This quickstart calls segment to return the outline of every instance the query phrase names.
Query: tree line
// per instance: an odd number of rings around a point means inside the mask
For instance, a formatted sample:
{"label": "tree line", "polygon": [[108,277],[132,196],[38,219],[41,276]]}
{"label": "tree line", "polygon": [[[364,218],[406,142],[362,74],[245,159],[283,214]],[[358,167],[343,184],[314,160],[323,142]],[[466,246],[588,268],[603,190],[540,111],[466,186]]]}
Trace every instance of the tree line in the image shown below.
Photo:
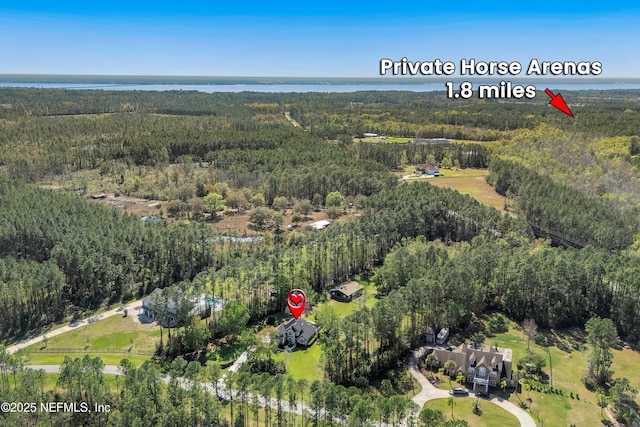
{"label": "tree line", "polygon": [[630,215],[622,215],[611,205],[585,196],[575,189],[556,183],[548,177],[542,176],[518,164],[498,159],[492,159],[488,181],[498,193],[517,203],[517,213],[535,227],[540,234],[548,233],[548,237],[568,240],[580,247],[591,245],[618,251],[629,246],[633,241],[633,237],[638,228],[637,219]]}
{"label": "tree line", "polygon": [[640,307],[640,300],[637,296],[637,258],[626,255],[611,255],[604,250],[590,247],[581,250],[553,247],[546,243],[501,239],[493,240],[479,235],[470,241],[448,247],[441,243],[427,241],[424,237],[403,240],[385,259],[384,264],[376,270],[373,279],[381,297],[373,309],[363,308],[339,322],[332,313],[319,313],[316,320],[323,325],[321,342],[324,347],[324,367],[326,376],[336,383],[366,387],[382,378],[392,378],[410,348],[422,344],[427,327],[449,327],[453,332],[463,330],[473,317],[489,311],[501,311],[516,320],[532,319],[545,328],[583,327],[593,317],[609,318],[621,336],[633,341],[637,340],[640,324],[636,315]]}

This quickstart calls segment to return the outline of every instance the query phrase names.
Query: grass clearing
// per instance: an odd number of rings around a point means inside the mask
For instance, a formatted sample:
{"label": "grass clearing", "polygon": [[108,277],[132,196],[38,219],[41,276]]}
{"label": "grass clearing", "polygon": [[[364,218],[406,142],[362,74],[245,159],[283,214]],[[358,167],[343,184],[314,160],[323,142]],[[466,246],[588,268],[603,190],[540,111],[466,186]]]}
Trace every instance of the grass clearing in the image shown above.
{"label": "grass clearing", "polygon": [[[501,212],[505,213],[504,206],[506,198],[495,191],[486,181],[486,177],[490,172],[486,169],[462,168],[454,168],[450,169],[440,169],[442,176],[428,178],[424,175],[406,180],[406,182],[425,181],[433,185],[443,188],[448,188],[470,196],[481,203],[495,208]],[[411,166],[407,166],[401,171],[395,173],[399,178],[415,173],[416,165]]]}
{"label": "grass clearing", "polygon": [[[498,406],[487,401],[479,400],[482,413],[480,416],[473,413],[472,406],[474,399],[470,397],[454,397],[454,403],[453,412],[455,420],[465,420],[472,427],[493,427],[497,426],[506,427],[519,427],[520,425],[516,417]],[[448,405],[448,399],[436,399],[428,401],[424,407],[440,411],[446,415],[447,419],[451,420],[451,409]]]}
{"label": "grass clearing", "polygon": [[329,299],[325,302],[319,303],[314,309],[312,313],[308,316],[308,320],[315,321],[316,313],[323,310],[328,307],[334,311],[338,318],[342,319],[359,310],[364,306],[370,309],[377,303],[377,291],[375,285],[372,283],[360,281],[359,283],[363,286],[362,295],[351,302],[342,302],[331,299]]}
{"label": "grass clearing", "polygon": [[322,368],[320,359],[323,352],[320,343],[316,342],[309,348],[302,350],[298,350],[291,352],[279,351],[272,357],[277,361],[284,361],[287,370],[287,374],[298,380],[303,379],[311,382],[317,379],[321,379],[323,376]]}
{"label": "grass clearing", "polygon": [[506,198],[498,193],[486,182],[485,175],[453,176],[449,176],[445,171],[445,176],[430,179],[426,180],[431,184],[440,187],[458,191],[462,194],[466,194],[472,197],[481,203],[495,208],[501,212],[506,213],[504,207]]}
{"label": "grass clearing", "polygon": [[412,142],[414,138],[402,137],[364,137],[362,138],[354,138],[352,142],[373,143],[395,143],[404,144]]}
{"label": "grass clearing", "polygon": [[[531,399],[530,406],[532,415],[537,419],[539,424],[541,419],[545,425],[557,426],[574,424],[578,425],[594,425],[594,420],[600,420],[600,410],[596,402],[596,394],[588,390],[581,381],[582,374],[587,368],[591,347],[585,344],[586,334],[578,329],[558,331],[539,331],[556,344],[548,348],[548,355],[544,348],[531,341],[530,350],[545,357],[546,365],[543,369],[555,389],[560,389],[562,394],[523,390],[520,395],[512,394],[507,398],[516,405],[522,400]],[[627,377],[633,387],[640,388],[640,379],[634,374],[640,364],[640,353],[629,349],[615,350],[611,351],[614,357],[612,368],[614,372],[613,377]],[[486,343],[500,347],[507,347],[513,350],[513,359],[514,364],[527,354],[527,340],[518,324],[510,322],[508,331],[486,339]],[[552,373],[549,367],[549,354],[553,368]]]}
{"label": "grass clearing", "polygon": [[464,178],[481,177],[485,177],[489,175],[488,169],[464,168],[453,168],[451,169],[440,169],[441,176],[437,179],[444,178]]}
{"label": "grass clearing", "polygon": [[37,351],[47,349],[106,349],[154,351],[160,340],[160,331],[158,326],[154,324],[143,324],[134,319],[134,314],[125,317],[116,315],[48,339],[46,346],[43,342],[27,347],[27,351]]}
{"label": "grass clearing", "polygon": [[136,365],[141,365],[144,361],[149,360],[150,356],[136,355],[136,351],[154,352],[160,338],[160,330],[155,324],[142,324],[135,320],[132,315],[125,317],[121,315],[116,315],[48,339],[46,345],[42,342],[33,345],[20,352],[24,357],[27,364],[61,364],[66,356],[74,358],[81,358],[87,355],[91,357],[100,357],[106,365],[118,365],[122,359],[129,359]]}
{"label": "grass clearing", "polygon": [[26,365],[59,365],[63,363],[65,357],[68,356],[72,358],[82,358],[87,355],[93,358],[98,357],[102,360],[105,365],[111,365],[115,366],[119,365],[122,359],[128,359],[136,366],[142,365],[145,361],[150,360],[151,357],[124,354],[102,353],[82,353],[62,354],[40,353],[23,353],[19,352],[18,354],[23,355],[23,360]]}

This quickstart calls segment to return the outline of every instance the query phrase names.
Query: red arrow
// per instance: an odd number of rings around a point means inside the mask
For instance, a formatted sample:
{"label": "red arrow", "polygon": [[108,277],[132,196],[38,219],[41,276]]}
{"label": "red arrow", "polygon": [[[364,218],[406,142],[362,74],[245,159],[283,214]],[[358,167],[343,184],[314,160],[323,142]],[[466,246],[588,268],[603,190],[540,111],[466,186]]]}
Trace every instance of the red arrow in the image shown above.
{"label": "red arrow", "polygon": [[554,95],[548,88],[544,90],[546,94],[551,97],[551,101],[548,103],[573,118],[574,117],[572,113],[563,98],[561,94]]}

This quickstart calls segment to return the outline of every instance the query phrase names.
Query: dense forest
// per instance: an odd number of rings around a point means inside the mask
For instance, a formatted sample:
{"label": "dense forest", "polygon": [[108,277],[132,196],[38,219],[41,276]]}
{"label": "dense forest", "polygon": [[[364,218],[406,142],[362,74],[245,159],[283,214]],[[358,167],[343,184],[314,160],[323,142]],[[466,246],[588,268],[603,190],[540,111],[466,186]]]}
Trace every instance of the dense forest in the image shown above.
{"label": "dense forest", "polygon": [[633,238],[638,226],[637,219],[633,216],[623,216],[608,204],[599,203],[592,198],[586,197],[576,190],[553,182],[550,178],[539,175],[519,165],[498,159],[493,159],[488,180],[497,192],[517,202],[517,210],[518,216],[528,221],[540,234],[581,247],[589,245],[615,250],[621,250],[633,243]]}
{"label": "dense forest", "polygon": [[640,320],[637,315],[640,310],[640,300],[637,295],[637,258],[624,255],[613,256],[602,250],[587,248],[582,250],[555,248],[548,245],[520,240],[517,245],[504,239],[488,240],[484,237],[476,237],[468,244],[459,245],[455,256],[451,256],[444,245],[427,241],[423,236],[416,239],[404,240],[386,258],[382,267],[377,270],[374,280],[380,293],[387,296],[371,310],[363,309],[341,322],[334,318],[324,319],[327,351],[326,371],[329,378],[341,384],[361,386],[384,375],[390,369],[396,368],[401,356],[410,346],[421,343],[426,329],[432,325],[447,325],[462,331],[476,314],[496,309],[517,320],[533,319],[544,328],[563,328],[582,325],[593,315],[612,319],[621,334],[634,341],[639,340]]}
{"label": "dense forest", "polygon": [[[548,169],[527,169],[527,159],[513,159],[508,142],[547,127],[593,141],[593,158],[609,158],[635,177],[633,138],[637,138],[637,110],[627,98],[635,93],[616,93],[599,107],[618,127],[598,119],[595,107],[577,107],[575,125],[563,122],[542,103],[520,104],[445,100],[437,94],[367,92],[351,94],[206,94],[194,92],[132,92],[1,89],[0,147],[6,154],[0,161],[0,310],[0,338],[9,341],[110,304],[141,297],[160,286],[176,298],[204,292],[232,302],[201,326],[185,318],[157,352],[161,367],[150,363],[139,368],[124,365],[125,377],[116,394],[105,388],[96,360],[65,361],[70,370],[89,370],[88,384],[77,384],[73,374],[59,376],[66,397],[81,389],[117,407],[105,422],[112,425],[226,425],[219,402],[197,387],[183,391],[175,378],[193,376],[198,362],[188,370],[182,357],[206,350],[211,340],[239,341],[250,328],[274,324],[286,307],[285,295],[292,287],[305,290],[311,306],[326,299],[326,290],[357,276],[371,280],[377,291],[376,303],[339,320],[332,312],[319,312],[325,381],[289,385],[290,377],[243,371],[234,380],[236,389],[245,391],[237,405],[244,426],[261,411],[249,399],[249,391],[284,399],[304,390],[316,399],[313,425],[337,425],[339,412],[353,414],[352,426],[372,421],[392,423],[405,416],[398,376],[410,349],[422,342],[426,327],[443,324],[458,333],[476,316],[497,310],[517,321],[533,319],[544,328],[582,327],[593,316],[611,319],[621,337],[636,342],[640,339],[637,247],[638,222],[633,199],[621,200],[606,195],[621,194],[633,187],[607,181],[598,191],[588,180],[574,187]],[[459,168],[490,168],[489,183],[508,200],[510,216],[464,195],[423,182],[400,182],[394,173],[404,166],[433,162]],[[90,192],[104,192],[167,201],[160,214],[171,221],[149,221],[88,200]],[[5,354],[2,366],[16,366],[0,372],[3,397],[43,396],[41,375],[19,368],[19,361]],[[238,218],[246,211],[259,239],[242,242],[218,235],[211,226],[222,217]],[[367,131],[402,137],[444,137],[469,140],[444,146],[353,141]],[[309,217],[312,212],[326,214],[335,222],[323,231],[300,229],[292,217]],[[373,404],[369,392],[384,380],[393,385]],[[606,154],[602,141],[621,138],[617,151]],[[278,426],[291,425],[281,410],[269,415]],[[71,420],[73,424],[104,425],[104,418]],[[172,373],[170,383],[161,385],[160,369]],[[292,214],[291,229],[283,226],[286,213]],[[255,363],[269,372],[270,362]]]}

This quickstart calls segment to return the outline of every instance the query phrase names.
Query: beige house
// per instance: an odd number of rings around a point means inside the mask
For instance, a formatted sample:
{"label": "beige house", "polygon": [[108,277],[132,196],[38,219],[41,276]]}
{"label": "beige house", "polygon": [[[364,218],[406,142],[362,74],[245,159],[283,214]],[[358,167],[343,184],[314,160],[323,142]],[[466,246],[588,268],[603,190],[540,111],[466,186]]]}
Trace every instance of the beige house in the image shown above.
{"label": "beige house", "polygon": [[499,349],[491,345],[479,346],[474,346],[463,344],[452,350],[442,349],[435,349],[432,351],[442,368],[448,360],[453,360],[456,364],[456,371],[448,374],[453,375],[465,375],[467,383],[472,383],[475,391],[477,385],[484,386],[484,390],[488,391],[489,386],[498,386],[502,380],[506,381],[507,385],[512,387],[516,385],[512,375],[512,350],[504,348]]}

